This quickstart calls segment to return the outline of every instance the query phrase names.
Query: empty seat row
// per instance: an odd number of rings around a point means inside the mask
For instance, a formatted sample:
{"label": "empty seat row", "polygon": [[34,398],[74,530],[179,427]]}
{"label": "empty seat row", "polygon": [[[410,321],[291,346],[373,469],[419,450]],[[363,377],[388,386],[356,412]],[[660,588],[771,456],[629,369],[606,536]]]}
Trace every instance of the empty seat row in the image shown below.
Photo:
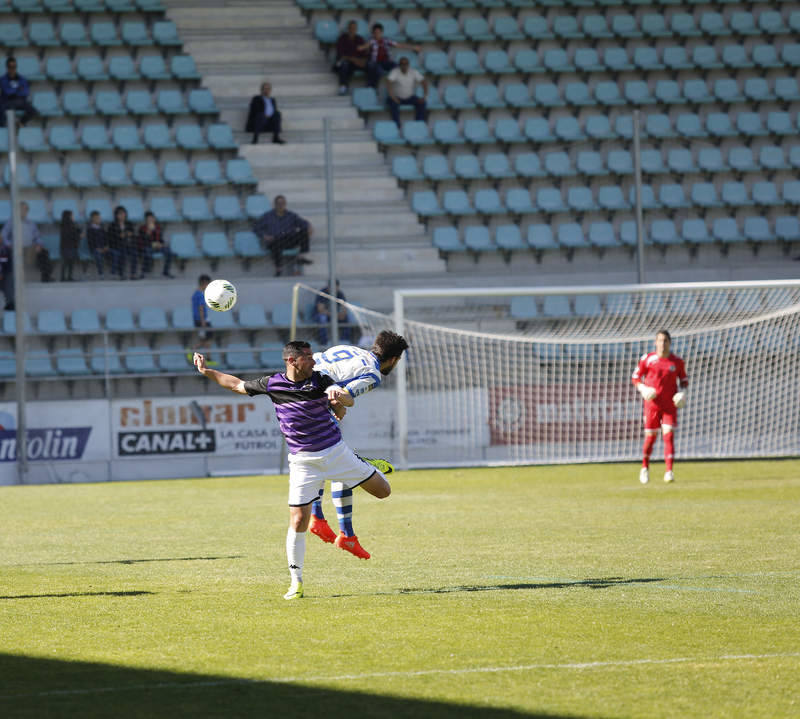
{"label": "empty seat row", "polygon": [[161,0],[4,0],[0,5],[0,12],[33,13],[49,12],[54,13],[93,13],[106,12],[119,13],[142,12],[162,12],[166,9]]}
{"label": "empty seat row", "polygon": [[[254,185],[258,182],[252,174],[248,161],[242,158],[228,159],[225,170],[216,159],[197,160],[193,169],[187,161],[177,160],[165,162],[161,171],[156,162],[149,160],[135,161],[129,169],[125,162],[116,160],[100,162],[96,172],[94,163],[83,161],[69,163],[64,169],[58,161],[40,162],[32,173],[27,163],[17,163],[17,181],[21,188],[39,187],[47,189],[74,188],[94,188],[102,186],[113,188],[135,186],[158,188],[167,186],[176,187],[191,187],[197,185],[212,187],[228,184],[239,185]],[[8,164],[3,178],[8,183]]]}
{"label": "empty seat row", "polygon": [[42,81],[61,82],[81,80],[92,82],[115,80],[123,81],[176,79],[184,81],[197,80],[201,78],[192,57],[188,55],[175,55],[167,62],[161,54],[149,54],[141,56],[137,61],[129,55],[112,56],[106,60],[99,55],[82,55],[74,62],[66,55],[59,55],[48,56],[43,66],[38,57],[29,55],[22,55],[17,57],[19,73],[31,82]]}
{"label": "empty seat row", "polygon": [[32,93],[32,104],[41,115],[48,117],[105,115],[110,116],[147,115],[158,114],[175,115],[191,113],[200,114],[217,114],[218,110],[209,89],[196,88],[189,91],[186,99],[181,89],[159,89],[155,94],[143,89],[126,91],[125,98],[116,90],[100,90],[92,98],[86,90],[78,89],[66,91],[61,98],[53,91],[40,91]]}
{"label": "empty seat row", "polygon": [[[193,373],[195,369],[189,360],[192,351],[176,343],[159,345],[155,350],[146,345],[134,345],[119,351],[98,346],[86,352],[79,348],[61,348],[52,353],[45,350],[31,350],[26,354],[25,369],[27,377],[44,378],[66,377],[75,378],[102,375]],[[281,343],[268,342],[256,347],[246,343],[234,342],[211,350],[216,362],[223,367],[231,369],[270,370],[284,368]],[[16,361],[13,352],[1,351],[0,356],[0,377],[13,377],[16,372]]]}
{"label": "empty seat row", "polygon": [[[475,191],[473,201],[464,190],[448,190],[443,193],[441,205],[437,193],[428,189],[413,193],[411,200],[412,209],[423,218],[503,214],[555,214],[569,212],[618,211],[632,209],[635,201],[635,188],[631,187],[627,199],[620,185],[604,185],[595,188],[576,186],[565,188],[546,187],[530,192],[524,188],[508,189],[503,202],[494,188]],[[719,194],[713,183],[703,182],[693,184],[688,195],[683,185],[676,183],[664,183],[659,187],[657,199],[650,186],[643,187],[642,205],[647,209],[664,208],[674,210],[695,207],[704,209],[721,208],[800,206],[800,180],[787,180],[780,191],[775,183],[767,181],[756,182],[750,190],[744,183],[733,181],[723,183]]]}
{"label": "empty seat row", "polygon": [[460,154],[452,158],[452,167],[450,160],[445,155],[431,155],[424,158],[421,163],[421,171],[415,156],[411,155],[396,156],[392,161],[392,173],[400,181],[409,182],[426,180],[436,182],[451,180],[483,180],[489,178],[496,180],[519,177],[543,177],[539,156],[535,153],[523,153],[512,159],[505,153],[490,153],[481,158],[473,154]]}
{"label": "empty seat row", "polygon": [[[186,150],[234,150],[238,148],[229,125],[221,123],[210,124],[204,129],[194,124],[179,125],[172,132],[167,124],[162,122],[147,123],[140,129],[130,123],[114,126],[110,134],[104,124],[90,123],[82,126],[79,133],[72,124],[51,124],[46,134],[40,126],[21,127],[17,135],[19,148],[26,152],[48,152],[52,150],[63,152],[82,150],[96,151],[113,150],[128,152],[146,150],[164,150],[178,148]],[[0,128],[0,152],[8,152],[8,137],[7,128]]]}
{"label": "empty seat row", "polygon": [[24,28],[22,23],[10,21],[0,21],[0,42],[7,47],[55,47],[64,46],[79,47],[100,46],[104,47],[127,46],[160,46],[169,47],[182,45],[174,22],[167,20],[156,20],[150,29],[144,21],[123,21],[119,27],[112,21],[94,21],[88,26],[80,19],[64,21],[58,30],[54,23],[49,20],[35,19]]}
{"label": "empty seat row", "polygon": [[[527,232],[521,231],[518,225],[502,225],[492,229],[482,226],[468,226],[460,230],[455,227],[441,227],[434,229],[433,245],[445,254],[467,252],[509,252],[531,250],[539,252],[556,250],[603,249],[634,246],[637,242],[637,230],[635,221],[627,220],[615,228],[612,223],[603,221],[592,222],[586,228],[579,223],[568,222],[555,226],[548,224],[535,224],[528,226]],[[794,242],[800,240],[800,221],[796,216],[782,215],[772,222],[761,216],[746,216],[741,223],[730,217],[717,218],[709,224],[703,219],[693,218],[677,223],[667,218],[654,220],[643,227],[645,244],[661,246],[685,244],[692,246],[716,243],[725,244],[745,242],[759,243],[775,241]]]}

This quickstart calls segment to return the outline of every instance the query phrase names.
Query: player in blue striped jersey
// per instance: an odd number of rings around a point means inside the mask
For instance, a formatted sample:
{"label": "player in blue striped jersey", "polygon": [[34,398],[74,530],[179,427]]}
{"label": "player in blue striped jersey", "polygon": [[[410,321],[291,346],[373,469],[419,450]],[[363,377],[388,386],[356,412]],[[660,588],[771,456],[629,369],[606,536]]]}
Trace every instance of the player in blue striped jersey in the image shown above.
{"label": "player in blue striped jersey", "polygon": [[290,523],[286,543],[287,555],[292,583],[284,599],[297,599],[303,596],[302,572],[305,552],[305,535],[310,519],[312,502],[321,495],[325,480],[336,481],[349,491],[358,485],[379,499],[388,497],[391,491],[389,483],[381,473],[358,457],[343,441],[338,423],[329,408],[353,406],[353,399],[348,390],[339,386],[328,376],[314,370],[314,360],[310,345],[301,341],[293,341],[284,346],[283,355],[287,370],[247,381],[207,367],[203,354],[195,353],[194,363],[198,371],[224,388],[239,394],[251,396],[266,394],[273,402],[280,429],[286,439],[289,452],[289,491]]}
{"label": "player in blue striped jersey", "polygon": [[[396,366],[409,344],[403,337],[391,331],[385,330],[377,334],[371,350],[349,345],[338,345],[314,354],[315,370],[329,377],[353,399],[379,386],[383,377],[389,374]],[[331,482],[331,496],[336,509],[340,532],[336,535],[325,519],[322,507],[322,496],[312,504],[311,513],[310,531],[326,542],[333,542],[339,547],[363,559],[369,559],[369,553],[361,547],[352,525],[352,490],[337,482]],[[375,460],[363,458],[385,474],[393,471],[393,466],[384,460]]]}

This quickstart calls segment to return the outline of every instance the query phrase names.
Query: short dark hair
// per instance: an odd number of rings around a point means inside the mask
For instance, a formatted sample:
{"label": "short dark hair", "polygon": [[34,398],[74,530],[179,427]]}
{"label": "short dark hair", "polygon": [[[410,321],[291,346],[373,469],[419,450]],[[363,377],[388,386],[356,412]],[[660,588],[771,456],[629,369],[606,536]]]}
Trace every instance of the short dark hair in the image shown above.
{"label": "short dark hair", "polygon": [[670,332],[664,329],[660,329],[656,334],[656,338],[659,335],[664,335],[668,340],[671,344],[671,337]]}
{"label": "short dark hair", "polygon": [[377,357],[380,362],[402,356],[402,353],[409,347],[408,343],[404,337],[390,330],[383,330],[375,338],[371,351]]}
{"label": "short dark hair", "polygon": [[90,218],[96,215],[100,215],[100,212],[97,210],[92,210],[90,213]]}
{"label": "short dark hair", "polygon": [[282,357],[284,361],[290,358],[296,358],[304,354],[303,351],[312,347],[308,342],[300,340],[295,340],[287,343],[283,348]]}
{"label": "short dark hair", "polygon": [[6,62],[6,67],[9,67],[13,62],[13,64],[17,64],[17,59],[13,56],[8,56]]}
{"label": "short dark hair", "polygon": [[125,213],[127,219],[128,214],[127,210],[124,206],[120,205],[118,205],[114,210],[114,218],[116,219],[118,213],[121,211]]}
{"label": "short dark hair", "polygon": [[151,211],[147,211],[144,216],[146,220],[149,217],[155,217],[154,213]]}
{"label": "short dark hair", "polygon": [[198,280],[198,284],[200,285],[204,283],[209,283],[211,282],[211,278],[207,274],[203,274],[199,276]]}
{"label": "short dark hair", "polygon": [[377,29],[379,29],[382,31],[385,29],[381,23],[375,23],[371,28],[373,32]]}

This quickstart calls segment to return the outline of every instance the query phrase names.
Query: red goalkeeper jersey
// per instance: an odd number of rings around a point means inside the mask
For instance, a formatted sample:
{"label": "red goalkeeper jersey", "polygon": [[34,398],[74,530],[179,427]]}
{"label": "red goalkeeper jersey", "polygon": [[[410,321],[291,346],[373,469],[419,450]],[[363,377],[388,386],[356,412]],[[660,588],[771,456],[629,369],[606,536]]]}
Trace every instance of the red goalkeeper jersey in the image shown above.
{"label": "red goalkeeper jersey", "polygon": [[689,385],[683,360],[672,353],[667,358],[660,358],[656,352],[651,352],[642,356],[632,376],[632,380],[634,384],[642,383],[655,389],[656,395],[653,402],[673,407],[672,398],[679,388],[684,389]]}

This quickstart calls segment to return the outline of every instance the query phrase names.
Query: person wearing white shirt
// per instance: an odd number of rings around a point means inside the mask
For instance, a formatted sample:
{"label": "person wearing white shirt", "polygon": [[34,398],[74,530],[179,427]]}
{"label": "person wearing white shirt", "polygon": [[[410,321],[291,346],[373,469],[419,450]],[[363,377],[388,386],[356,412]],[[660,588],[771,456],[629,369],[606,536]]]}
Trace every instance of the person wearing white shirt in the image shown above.
{"label": "person wearing white shirt", "polygon": [[[415,120],[424,121],[426,117],[426,101],[428,90],[428,82],[418,70],[411,68],[407,57],[401,57],[398,66],[387,75],[387,102],[392,118],[399,127],[399,109],[401,105],[413,105],[415,109]],[[416,95],[417,86],[422,86],[423,92],[422,97]]]}

